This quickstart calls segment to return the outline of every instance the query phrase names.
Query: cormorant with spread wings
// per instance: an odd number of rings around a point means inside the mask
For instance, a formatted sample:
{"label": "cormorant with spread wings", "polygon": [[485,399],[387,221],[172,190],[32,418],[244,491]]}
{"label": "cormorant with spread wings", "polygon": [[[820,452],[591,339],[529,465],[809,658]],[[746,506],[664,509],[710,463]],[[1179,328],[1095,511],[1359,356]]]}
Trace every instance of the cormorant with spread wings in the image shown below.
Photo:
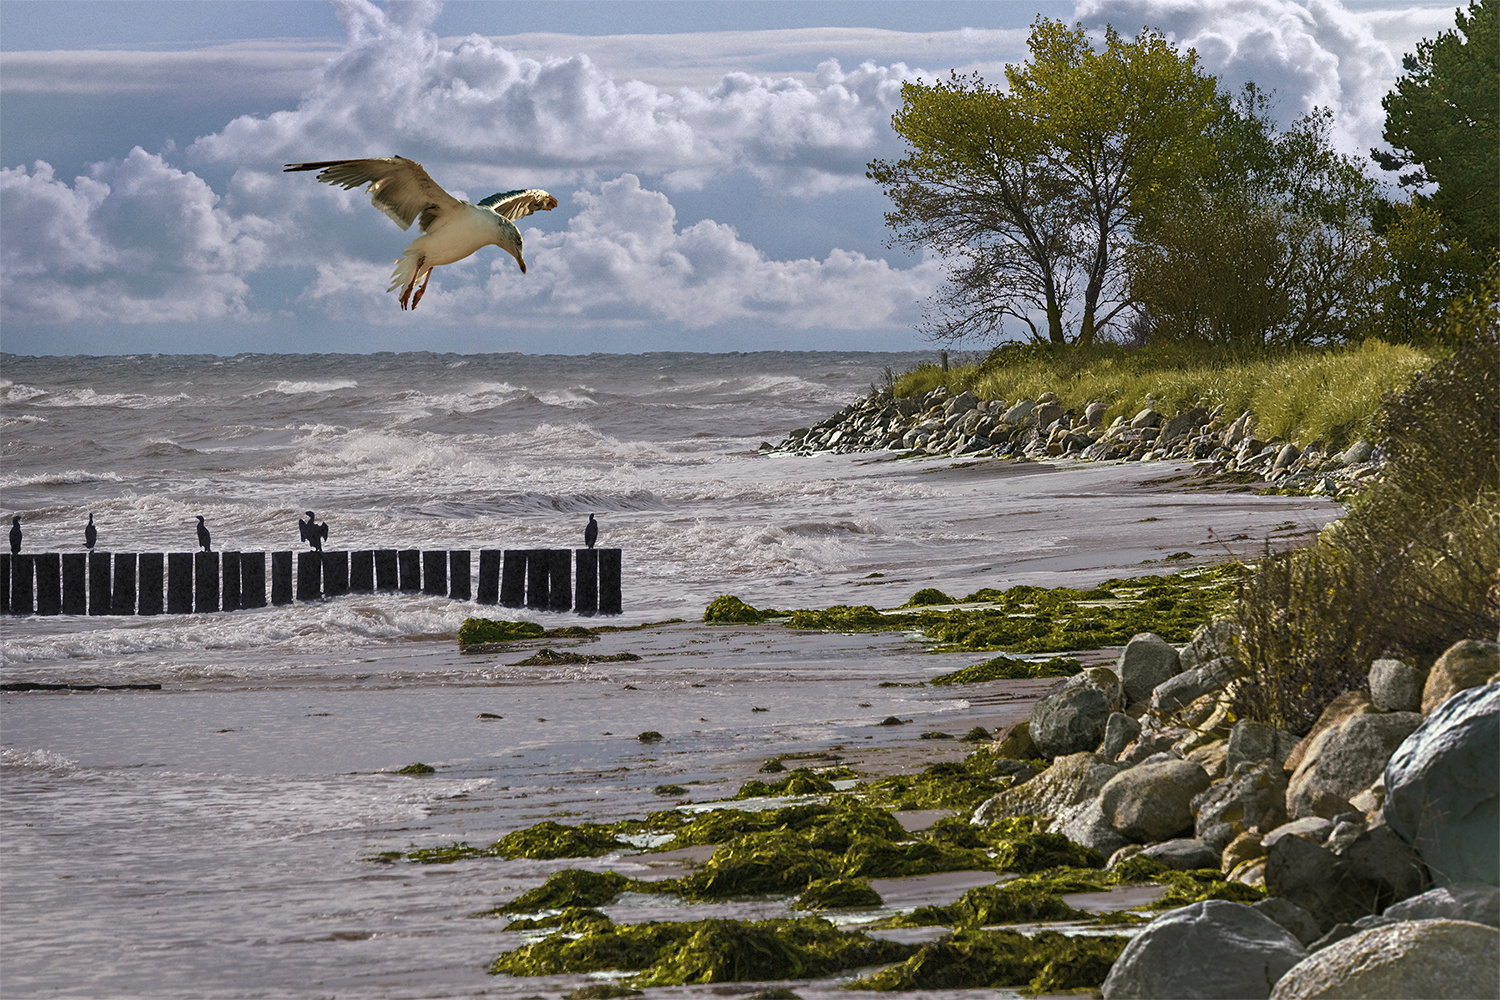
{"label": "cormorant with spread wings", "polygon": [[551,210],[558,205],[557,199],[541,189],[519,190],[491,195],[476,204],[454,198],[432,180],[420,163],[400,156],[381,158],[336,160],[287,164],[283,172],[319,170],[316,180],[350,189],[367,184],[372,204],[406,231],[415,220],[423,234],[409,244],[396,264],[388,292],[401,287],[400,307],[414,309],[424,294],[433,267],[463,260],[486,245],[494,244],[514,256],[523,274],[527,271],[522,252],[522,238],[514,221],[540,210]]}

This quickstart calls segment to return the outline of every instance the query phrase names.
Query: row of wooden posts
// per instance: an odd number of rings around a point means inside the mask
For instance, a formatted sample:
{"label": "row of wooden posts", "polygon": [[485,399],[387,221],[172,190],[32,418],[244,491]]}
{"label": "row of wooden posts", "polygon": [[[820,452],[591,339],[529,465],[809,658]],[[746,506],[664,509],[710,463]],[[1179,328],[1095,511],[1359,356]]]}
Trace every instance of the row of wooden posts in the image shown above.
{"label": "row of wooden posts", "polygon": [[267,555],[270,563],[269,603],[276,606],[335,597],[351,593],[401,592],[426,594],[507,607],[591,615],[621,613],[621,549],[479,550],[477,582],[472,578],[470,550],[379,549],[358,551],[142,553],[72,553],[0,554],[0,613],[19,615],[142,615],[193,613],[259,608],[267,605]]}

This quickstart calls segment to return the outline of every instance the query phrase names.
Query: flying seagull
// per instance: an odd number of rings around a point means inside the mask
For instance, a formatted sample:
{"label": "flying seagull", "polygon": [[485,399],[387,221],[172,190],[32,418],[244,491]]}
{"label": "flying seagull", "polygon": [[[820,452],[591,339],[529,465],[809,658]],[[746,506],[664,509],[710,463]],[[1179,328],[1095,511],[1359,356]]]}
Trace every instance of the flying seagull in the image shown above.
{"label": "flying seagull", "polygon": [[[415,308],[424,294],[433,267],[461,261],[490,243],[513,255],[524,275],[527,269],[522,253],[522,238],[514,221],[540,210],[551,210],[558,205],[557,199],[539,188],[494,194],[475,205],[452,197],[431,179],[420,163],[400,156],[381,158],[339,160],[286,164],[283,172],[319,170],[316,180],[350,189],[367,184],[372,204],[406,231],[415,220],[423,234],[406,247],[396,265],[388,292],[401,287],[401,309]],[[422,283],[413,296],[413,289],[419,279]]]}

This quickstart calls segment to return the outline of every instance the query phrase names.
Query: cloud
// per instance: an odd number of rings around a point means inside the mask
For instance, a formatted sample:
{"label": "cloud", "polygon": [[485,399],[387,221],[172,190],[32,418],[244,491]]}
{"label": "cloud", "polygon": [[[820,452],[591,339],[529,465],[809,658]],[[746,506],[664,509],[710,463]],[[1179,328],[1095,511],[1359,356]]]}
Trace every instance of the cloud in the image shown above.
{"label": "cloud", "polygon": [[1451,10],[1418,9],[1380,12],[1352,11],[1331,0],[1153,0],[1083,0],[1076,15],[1086,26],[1102,28],[1108,22],[1127,34],[1143,25],[1161,30],[1182,46],[1196,49],[1206,69],[1235,91],[1247,80],[1275,93],[1280,101],[1278,111],[1285,122],[1315,107],[1328,107],[1334,112],[1333,143],[1343,152],[1365,160],[1371,147],[1380,145],[1385,120],[1381,100],[1399,74],[1401,53],[1414,50],[1416,39],[1436,33],[1452,17]]}
{"label": "cloud", "polygon": [[[822,259],[772,260],[738,236],[733,227],[706,219],[682,229],[667,195],[643,188],[636,175],[626,174],[593,188],[573,192],[572,201],[581,207],[563,231],[547,232],[532,227],[524,232],[529,271],[523,278],[508,255],[482,252],[472,261],[438,270],[421,307],[433,322],[478,322],[497,326],[670,324],[690,330],[750,321],[791,329],[881,329],[911,324],[940,279],[936,265],[924,263],[902,271],[881,260],[835,248]],[[394,309],[392,297],[384,294],[389,267],[343,261],[322,266],[302,301],[341,318],[356,312],[372,323],[404,320]]]}
{"label": "cloud", "polygon": [[0,264],[4,276],[0,291],[0,319],[7,323],[110,322],[139,323],[217,319],[244,312],[245,274],[259,266],[264,257],[264,219],[230,217],[206,182],[136,147],[123,161],[100,164],[70,185],[56,178],[48,164],[0,170]]}

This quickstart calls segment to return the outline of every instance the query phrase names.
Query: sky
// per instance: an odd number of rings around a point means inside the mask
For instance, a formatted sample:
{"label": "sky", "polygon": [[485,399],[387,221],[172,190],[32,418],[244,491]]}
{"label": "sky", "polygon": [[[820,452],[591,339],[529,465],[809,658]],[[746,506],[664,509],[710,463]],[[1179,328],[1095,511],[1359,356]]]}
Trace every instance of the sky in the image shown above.
{"label": "sky", "polygon": [[[92,2],[88,0],[0,0],[0,351],[23,354],[453,351],[583,352],[922,349],[932,346],[916,329],[942,279],[941,261],[889,243],[888,201],[865,173],[867,162],[903,153],[890,124],[904,82],[972,72],[1000,82],[1005,64],[1024,61],[1030,25],[1040,16],[1131,35],[1148,26],[1188,48],[1231,90],[1250,80],[1273,93],[1284,122],[1318,105],[1334,111],[1336,146],[1363,159],[1381,140],[1383,98],[1418,40],[1452,28],[1455,4],[1361,0],[990,0],[704,0],[518,0],[514,2],[318,0]],[[404,313],[386,290],[393,262],[412,237],[370,206],[367,196],[280,170],[284,163],[395,154],[418,160],[450,194],[475,201],[497,191],[541,186],[561,204],[521,221],[528,273],[495,246],[436,271],[418,310]]]}

